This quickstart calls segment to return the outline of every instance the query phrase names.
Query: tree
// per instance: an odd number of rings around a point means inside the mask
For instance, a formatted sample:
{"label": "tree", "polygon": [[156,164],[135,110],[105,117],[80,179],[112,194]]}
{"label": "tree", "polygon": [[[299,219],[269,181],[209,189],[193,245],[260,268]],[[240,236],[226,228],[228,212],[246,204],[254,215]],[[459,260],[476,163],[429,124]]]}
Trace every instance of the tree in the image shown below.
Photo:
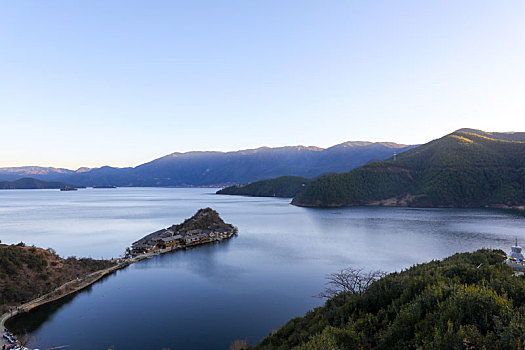
{"label": "tree", "polygon": [[372,283],[386,275],[383,271],[376,271],[364,272],[363,268],[356,269],[356,268],[349,267],[339,271],[338,273],[331,273],[326,276],[327,281],[325,290],[317,295],[318,297],[325,298],[331,298],[341,293],[353,295],[360,295],[367,291]]}

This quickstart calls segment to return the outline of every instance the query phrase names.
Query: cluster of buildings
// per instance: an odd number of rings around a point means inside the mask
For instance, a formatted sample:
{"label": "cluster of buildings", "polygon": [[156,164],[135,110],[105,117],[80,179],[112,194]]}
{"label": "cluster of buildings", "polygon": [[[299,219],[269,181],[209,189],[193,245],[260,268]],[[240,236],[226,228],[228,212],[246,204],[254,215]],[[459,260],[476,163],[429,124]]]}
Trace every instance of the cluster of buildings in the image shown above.
{"label": "cluster of buildings", "polygon": [[219,228],[214,230],[205,230],[197,229],[184,232],[178,232],[171,229],[163,229],[152,233],[133,243],[131,247],[131,255],[134,256],[158,250],[173,250],[187,247],[221,240],[230,238],[235,234],[234,229]]}

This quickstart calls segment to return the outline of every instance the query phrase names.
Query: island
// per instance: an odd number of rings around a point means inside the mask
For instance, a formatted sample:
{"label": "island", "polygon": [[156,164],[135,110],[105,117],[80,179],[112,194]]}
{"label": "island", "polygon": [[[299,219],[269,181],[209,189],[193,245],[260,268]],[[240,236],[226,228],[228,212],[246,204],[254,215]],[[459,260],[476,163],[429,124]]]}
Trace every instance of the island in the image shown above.
{"label": "island", "polygon": [[68,186],[67,185],[62,187],[61,186],[60,191],[77,191],[78,189],[74,187]]}
{"label": "island", "polygon": [[140,255],[153,252],[160,253],[218,241],[231,238],[238,233],[238,229],[233,225],[225,223],[216,211],[211,208],[199,209],[196,214],[191,217],[180,224],[156,231],[140,239],[132,244],[131,249],[127,249],[126,256],[136,257]]}

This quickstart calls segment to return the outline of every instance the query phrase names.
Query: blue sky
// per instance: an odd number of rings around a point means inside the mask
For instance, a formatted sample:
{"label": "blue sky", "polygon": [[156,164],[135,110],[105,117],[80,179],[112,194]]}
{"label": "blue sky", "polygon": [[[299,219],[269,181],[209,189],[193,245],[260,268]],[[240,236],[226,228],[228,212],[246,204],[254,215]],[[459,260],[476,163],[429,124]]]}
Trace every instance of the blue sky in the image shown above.
{"label": "blue sky", "polygon": [[423,143],[462,127],[469,127],[492,131],[525,131],[525,1],[247,1],[136,1],[128,0],[52,1],[0,1],[0,166],[36,165],[75,168],[82,166],[132,166],[175,151],[204,150],[233,150],[263,146],[304,145],[328,146],[350,140],[391,141],[402,143]]}

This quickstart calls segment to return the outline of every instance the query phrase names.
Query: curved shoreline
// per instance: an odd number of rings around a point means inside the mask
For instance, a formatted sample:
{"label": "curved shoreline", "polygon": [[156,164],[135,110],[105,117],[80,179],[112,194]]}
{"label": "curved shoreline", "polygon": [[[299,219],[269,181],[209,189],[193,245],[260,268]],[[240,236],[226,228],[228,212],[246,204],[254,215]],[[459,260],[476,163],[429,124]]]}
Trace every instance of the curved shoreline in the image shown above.
{"label": "curved shoreline", "polygon": [[[0,316],[0,328],[3,332],[7,330],[5,326],[6,321],[15,315],[29,311],[37,307],[60,299],[86,288],[99,280],[103,277],[137,262],[158,254],[166,253],[173,250],[171,249],[166,249],[158,252],[151,252],[137,256],[119,263],[106,269],[96,271],[85,276],[65,283],[54,290],[48,293],[19,306],[12,312],[7,312]],[[9,345],[2,336],[0,340],[0,345]]]}
{"label": "curved shoreline", "polygon": [[[103,277],[132,264],[147,258],[185,248],[186,249],[194,246],[218,242],[232,237],[237,235],[237,228],[229,224],[225,224],[215,211],[209,207],[205,209],[201,209],[191,218],[186,220],[183,224],[210,213],[215,214],[222,225],[231,226],[231,231],[218,230],[216,234],[213,230],[205,233],[201,230],[194,230],[188,233],[190,234],[176,235],[168,229],[157,231],[146,236],[132,244],[133,253],[127,248],[130,255],[123,259],[111,259],[111,261],[117,261],[114,265],[104,269],[93,272],[85,276],[67,282],[56,288],[52,291],[21,305],[11,307],[9,311],[0,316],[0,328],[6,333],[5,323],[12,317],[20,313],[29,311],[37,307],[60,299],[77,292],[95,283]],[[0,346],[7,344],[3,338],[0,338]],[[172,234],[163,234],[166,232]],[[155,236],[153,240],[151,236]]]}

